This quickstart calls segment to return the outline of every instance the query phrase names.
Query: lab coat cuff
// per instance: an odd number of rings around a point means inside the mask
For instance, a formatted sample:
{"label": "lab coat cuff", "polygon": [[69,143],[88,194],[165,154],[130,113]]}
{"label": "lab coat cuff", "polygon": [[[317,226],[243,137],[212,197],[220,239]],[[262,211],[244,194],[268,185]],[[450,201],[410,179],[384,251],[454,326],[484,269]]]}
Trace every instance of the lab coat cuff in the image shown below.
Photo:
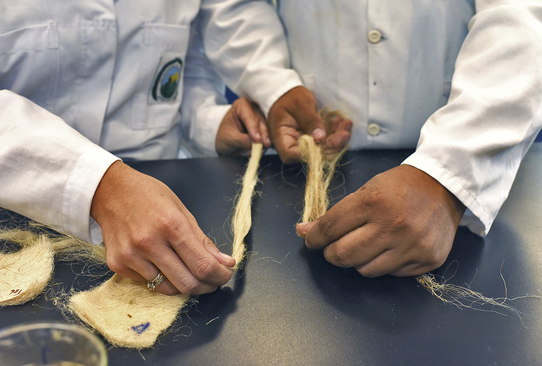
{"label": "lab coat cuff", "polygon": [[103,176],[109,167],[116,161],[120,159],[98,146],[94,145],[84,151],[78,160],[68,180],[66,190],[66,204],[63,209],[65,214],[72,222],[68,223],[66,228],[68,233],[81,239],[87,241],[97,244],[103,242],[101,231],[98,224],[90,217],[90,212],[93,196]]}
{"label": "lab coat cuff", "polygon": [[475,196],[468,191],[457,177],[451,172],[442,167],[437,161],[425,155],[414,153],[405,160],[402,164],[410,165],[426,173],[436,180],[458,198],[467,208],[459,224],[465,226],[474,233],[481,236],[486,236],[495,218],[491,216],[477,200]]}
{"label": "lab coat cuff", "polygon": [[292,89],[299,86],[304,86],[300,79],[298,80],[294,80],[292,79],[277,89],[275,93],[270,94],[269,98],[259,105],[267,119],[268,118],[270,109],[274,104],[275,102]]}
{"label": "lab coat cuff", "polygon": [[249,98],[259,104],[264,116],[268,117],[271,108],[278,99],[295,87],[299,86],[303,86],[301,79],[295,71],[290,69],[283,69],[274,72],[270,72],[271,78],[265,77],[260,78],[256,76],[252,76],[251,79],[244,80],[244,90],[246,90]]}

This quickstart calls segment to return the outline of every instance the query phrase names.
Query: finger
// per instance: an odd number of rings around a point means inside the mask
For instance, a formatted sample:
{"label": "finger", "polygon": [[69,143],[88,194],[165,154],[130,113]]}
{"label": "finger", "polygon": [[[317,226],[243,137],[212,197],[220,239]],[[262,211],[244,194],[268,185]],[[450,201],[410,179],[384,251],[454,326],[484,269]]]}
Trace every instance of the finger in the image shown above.
{"label": "finger", "polygon": [[376,257],[371,261],[362,265],[356,267],[356,270],[365,277],[372,278],[378,277],[383,275],[396,273],[395,275],[399,276],[399,272],[400,273],[406,269],[412,268],[413,263],[409,263],[397,256],[397,252],[392,250],[388,250]]}
{"label": "finger", "polygon": [[234,267],[236,263],[236,260],[232,257],[220,251],[213,242],[209,240],[206,244],[205,246],[206,250],[208,250],[218,262],[224,266],[229,267]]}
{"label": "finger", "polygon": [[405,277],[418,276],[434,270],[436,268],[432,268],[419,264],[421,263],[408,263],[403,266],[394,270],[389,272],[389,274],[398,277]]}
{"label": "finger", "polygon": [[272,147],[271,146],[271,142],[268,129],[265,120],[262,115],[259,121],[260,121],[260,131],[262,139],[262,143],[265,149]]}
{"label": "finger", "polygon": [[[172,261],[171,266],[180,266],[180,264],[187,268],[194,277],[198,280],[216,286],[224,285],[231,278],[232,272],[213,257],[206,248],[205,245],[209,245],[210,240],[202,231],[193,215],[189,212],[181,201],[175,197],[174,201],[177,207],[181,212],[178,216],[180,221],[174,225],[174,228],[168,229],[165,236],[170,246],[161,246],[173,251],[174,255],[169,256],[169,261]],[[158,263],[164,263],[163,256],[167,256],[168,253],[160,254],[158,249],[154,249],[148,255],[152,263],[155,263],[160,269],[164,268]],[[178,287],[178,283],[172,280],[172,282],[181,292],[186,293]]]}
{"label": "finger", "polygon": [[[146,261],[142,261],[137,264],[134,267],[139,269],[137,271],[131,268],[127,268],[121,272],[115,272],[120,275],[138,282],[147,283],[151,282],[157,275],[159,272],[157,267]],[[166,278],[160,285],[156,287],[156,291],[169,295],[179,293],[179,290],[173,286]]]}
{"label": "finger", "polygon": [[352,125],[352,121],[344,118],[337,117],[332,120],[332,132],[328,136],[325,142],[325,149],[328,151],[339,151],[347,145],[350,140],[351,136]]}
{"label": "finger", "polygon": [[[165,278],[159,285],[155,287],[153,291],[159,292],[168,295],[174,295],[180,293],[180,292],[167,278],[162,272],[160,272]],[[157,277],[155,276],[151,279],[146,281],[147,285],[153,280]]]}
{"label": "finger", "polygon": [[214,285],[220,286],[228,282],[232,275],[232,271],[227,268],[218,261],[207,249],[209,245],[214,245],[210,239],[205,235],[197,225],[192,225],[183,230],[178,230],[183,236],[177,235],[172,237],[169,242],[182,261],[188,268],[193,275],[200,281]]}
{"label": "finger", "polygon": [[258,121],[259,128],[259,132],[261,136],[261,142],[265,148],[267,148],[271,147],[271,142],[267,125],[267,123],[266,119],[258,105],[255,103],[251,103],[252,109]]}
{"label": "finger", "polygon": [[[280,127],[279,132],[274,136],[279,136],[278,138],[274,138],[273,141],[278,154],[280,158],[284,164],[291,164],[296,163],[300,161],[300,152],[298,144],[298,140],[302,135],[302,133],[294,128],[285,125]],[[286,118],[291,121],[294,121],[291,116],[287,116]]]}
{"label": "finger", "polygon": [[312,136],[316,142],[322,142],[326,137],[326,131],[325,124],[318,112],[318,107],[316,99],[312,93],[307,89],[303,87],[295,87],[281,98],[285,98],[284,103],[286,110],[297,122],[303,132]]}
{"label": "finger", "polygon": [[204,244],[205,249],[222,265],[226,267],[231,267],[235,266],[235,259],[227,254],[221,252],[216,246],[203,232],[200,228],[195,218],[186,208],[179,200],[179,206],[189,223],[192,229]]}
{"label": "finger", "polygon": [[328,136],[325,143],[324,149],[326,153],[335,152],[341,151],[349,142],[351,137],[351,133],[347,131],[343,130]]}
{"label": "finger", "polygon": [[170,247],[164,247],[161,251],[156,251],[156,255],[151,259],[164,275],[179,292],[190,295],[197,295],[209,293],[215,291],[218,285],[202,281],[195,276],[195,275],[179,257],[177,253]]}
{"label": "finger", "polygon": [[240,153],[245,152],[251,150],[253,141],[249,135],[239,132],[235,132],[231,137],[229,144],[230,146],[230,154]]}
{"label": "finger", "polygon": [[239,98],[234,102],[238,117],[240,121],[245,128],[252,141],[257,142],[262,142],[262,136],[260,132],[260,125],[259,116],[254,112],[252,104],[248,100],[244,98]]}
{"label": "finger", "polygon": [[166,295],[173,295],[178,294],[181,292],[166,278],[160,285],[156,287],[154,291],[156,291],[162,293]]}
{"label": "finger", "polygon": [[[165,274],[159,270],[157,266],[145,260],[139,260],[132,264],[130,270],[134,275],[134,277],[128,277],[135,280],[144,282],[147,284],[156,278],[159,273]],[[167,279],[167,275],[166,278],[160,285],[156,287],[156,291],[166,294],[171,295],[178,293],[180,291]],[[143,278],[140,280],[134,278],[135,276]]]}
{"label": "finger", "polygon": [[[142,267],[140,262],[137,262],[138,256],[136,255],[123,255],[117,251],[106,250],[106,263],[110,270],[124,277],[140,282],[145,282],[150,275],[151,277],[153,273],[157,273],[157,268],[146,262]],[[113,248],[117,243],[111,244]],[[137,268],[140,270],[135,270],[132,268]]]}
{"label": "finger", "polygon": [[311,108],[305,104],[299,104],[293,109],[289,109],[290,114],[292,115],[299,124],[303,132],[313,137],[315,142],[320,142],[324,141],[326,137],[326,133],[325,126],[324,122],[316,110]]}
{"label": "finger", "polygon": [[298,223],[296,226],[296,231],[298,235],[304,238],[305,238],[310,231],[314,224],[313,222],[308,222],[304,223]]}
{"label": "finger", "polygon": [[344,130],[350,132],[351,132],[353,126],[353,122],[349,119],[338,117],[334,117],[332,121],[332,128],[330,133],[336,132],[337,131]]}
{"label": "finger", "polygon": [[234,155],[244,153],[251,150],[252,145],[252,141],[249,135],[236,130],[234,131],[229,131],[227,139],[223,139],[220,143],[216,143],[215,147],[219,155]]}
{"label": "finger", "polygon": [[113,270],[110,265],[110,269],[114,272],[122,276],[122,277],[129,278],[135,281],[140,282],[148,282],[147,279],[136,271],[130,268],[126,268]]}
{"label": "finger", "polygon": [[346,131],[351,132],[353,127],[353,122],[349,119],[344,119],[341,123],[338,129],[343,129]]}
{"label": "finger", "polygon": [[354,230],[324,248],[324,255],[327,261],[337,266],[345,268],[353,267],[357,268],[369,263],[379,256],[389,248],[378,243],[378,230],[376,226],[368,224]]}
{"label": "finger", "polygon": [[369,217],[369,210],[364,204],[364,186],[361,189],[347,196],[330,208],[330,210],[321,217],[314,221],[314,225],[306,236],[305,241],[307,247],[314,249],[321,249],[334,242],[343,236],[366,223]]}

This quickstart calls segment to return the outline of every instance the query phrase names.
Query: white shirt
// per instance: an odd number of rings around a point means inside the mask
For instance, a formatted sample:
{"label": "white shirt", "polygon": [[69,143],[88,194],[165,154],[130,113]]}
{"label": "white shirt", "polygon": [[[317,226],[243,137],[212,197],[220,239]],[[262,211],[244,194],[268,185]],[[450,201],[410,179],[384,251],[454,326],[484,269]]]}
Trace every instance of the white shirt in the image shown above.
{"label": "white shirt", "polygon": [[314,92],[320,105],[339,110],[353,121],[351,148],[356,149],[399,148],[417,148],[416,152],[404,162],[423,170],[441,183],[468,207],[461,223],[480,235],[486,234],[507,196],[521,161],[542,126],[542,0],[413,0],[403,1],[381,0],[312,0],[310,6],[298,0],[278,0],[277,8],[286,31],[293,66],[300,74],[306,86]]}
{"label": "white shirt", "polygon": [[[0,0],[0,91],[0,141],[0,206],[17,212],[84,240],[101,241],[99,226],[90,218],[90,206],[94,192],[107,168],[117,159],[152,159],[173,158],[177,156],[181,134],[179,111],[184,94],[191,95],[191,90],[182,84],[184,74],[197,75],[208,73],[208,65],[191,62],[187,56],[191,25],[198,14],[203,42],[210,61],[223,79],[268,109],[280,95],[301,82],[295,71],[288,69],[289,59],[281,25],[271,6],[261,1],[223,0],[148,1],[142,0],[91,0],[50,1],[32,0],[22,1]],[[211,140],[214,147],[214,137],[204,135],[198,137]],[[191,126],[184,126],[184,130],[192,134]],[[220,124],[221,117],[214,122]]]}

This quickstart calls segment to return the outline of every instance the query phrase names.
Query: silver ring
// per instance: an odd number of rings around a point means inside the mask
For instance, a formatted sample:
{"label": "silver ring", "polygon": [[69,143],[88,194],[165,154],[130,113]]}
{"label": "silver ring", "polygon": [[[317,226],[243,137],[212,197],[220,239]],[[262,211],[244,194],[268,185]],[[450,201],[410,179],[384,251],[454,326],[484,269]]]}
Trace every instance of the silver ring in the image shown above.
{"label": "silver ring", "polygon": [[147,283],[147,285],[148,289],[153,290],[154,290],[167,278],[161,273],[163,272],[159,272],[153,280]]}

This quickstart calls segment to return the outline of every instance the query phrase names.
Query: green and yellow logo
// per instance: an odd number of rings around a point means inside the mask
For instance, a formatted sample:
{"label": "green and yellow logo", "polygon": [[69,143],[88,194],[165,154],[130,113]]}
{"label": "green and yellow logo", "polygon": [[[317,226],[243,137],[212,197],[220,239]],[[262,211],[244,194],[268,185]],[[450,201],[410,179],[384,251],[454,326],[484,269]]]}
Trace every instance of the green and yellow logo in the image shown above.
{"label": "green and yellow logo", "polygon": [[151,94],[154,101],[161,101],[170,102],[176,100],[180,83],[182,64],[183,64],[181,58],[176,58],[163,65],[156,77],[153,86]]}

